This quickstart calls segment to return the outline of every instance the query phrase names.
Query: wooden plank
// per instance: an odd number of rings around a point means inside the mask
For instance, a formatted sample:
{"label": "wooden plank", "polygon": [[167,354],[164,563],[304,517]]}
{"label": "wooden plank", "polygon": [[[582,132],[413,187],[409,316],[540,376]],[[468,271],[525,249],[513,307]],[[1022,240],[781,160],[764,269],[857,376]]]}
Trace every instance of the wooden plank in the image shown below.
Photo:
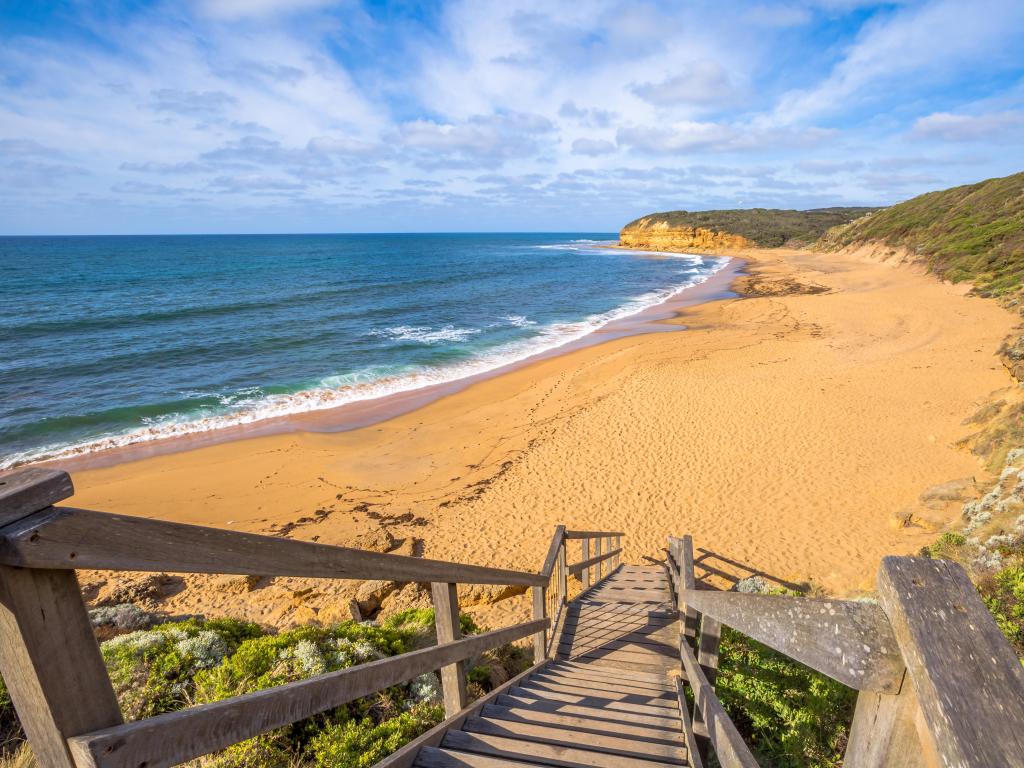
{"label": "wooden plank", "polygon": [[215,751],[265,732],[303,719],[490,649],[533,634],[544,625],[544,621],[531,621],[506,628],[467,637],[452,643],[427,648],[212,703],[99,730],[68,739],[77,768],[97,767],[108,768],[163,768]]}
{"label": "wooden plank", "polygon": [[654,759],[685,766],[685,749],[678,745],[647,741],[642,739],[623,737],[618,733],[610,734],[606,728],[603,733],[593,732],[585,734],[557,725],[480,717],[468,718],[463,728],[465,732],[497,736],[574,748],[580,747],[602,754],[645,760]]}
{"label": "wooden plank", "polygon": [[34,568],[123,570],[245,574],[350,579],[388,579],[398,581],[449,581],[472,584],[543,585],[547,579],[538,574],[388,554],[269,536],[63,507],[48,509],[0,530],[0,564]]}
{"label": "wooden plank", "polygon": [[570,540],[577,539],[592,539],[611,536],[621,536],[625,534],[618,532],[586,531],[573,531],[565,530],[565,538]]}
{"label": "wooden plank", "polygon": [[593,766],[597,768],[667,768],[675,764],[666,762],[627,757],[616,754],[607,754],[584,748],[555,745],[485,734],[460,731],[450,731],[442,743],[443,748],[490,755],[569,768],[578,768],[582,766]]}
{"label": "wooden plank", "polygon": [[702,757],[688,709],[688,704],[685,697],[684,682],[681,677],[676,680],[676,687],[677,704],[681,721],[682,731],[689,758],[689,768],[703,768],[704,759]]}
{"label": "wooden plank", "polygon": [[[532,607],[534,620],[540,620],[545,618],[546,608],[546,588],[535,586],[531,588],[532,592]],[[535,634],[533,640],[534,662],[538,663],[547,658],[547,649],[548,645],[547,630],[545,629]]]}
{"label": "wooden plank", "polygon": [[[721,633],[721,624],[713,617],[703,613],[700,618],[700,630],[697,654],[697,660],[706,679],[713,691],[716,682],[719,662],[719,652]],[[706,763],[708,759],[710,740],[702,734],[710,733],[703,715],[699,709],[695,709],[693,716],[693,727],[696,731],[695,739],[700,759]]]}
{"label": "wooden plank", "polygon": [[686,602],[686,591],[695,589],[695,582],[692,537],[687,535],[682,537],[678,545],[681,588],[677,596],[678,602],[677,607],[683,618],[681,629],[684,640],[694,647],[696,640],[698,624],[697,610]]}
{"label": "wooden plank", "polygon": [[552,691],[542,691],[518,686],[509,690],[509,696],[567,704],[613,711],[618,714],[627,713],[665,718],[674,718],[674,708],[670,709],[625,701],[601,699]]}
{"label": "wooden plank", "polygon": [[607,698],[617,698],[622,695],[630,695],[655,699],[669,699],[674,700],[674,692],[666,688],[649,688],[642,686],[633,685],[626,681],[595,680],[577,677],[567,677],[549,672],[543,672],[533,675],[530,679],[531,683],[535,682],[558,687],[569,687],[593,690],[597,696],[604,692],[610,694]]}
{"label": "wooden plank", "polygon": [[68,736],[121,723],[121,713],[89,621],[74,572],[11,568],[0,565],[0,670],[38,763],[43,768],[70,768],[74,763],[66,741]]}
{"label": "wooden plank", "polygon": [[[589,589],[592,581],[590,568],[584,568],[580,575],[582,586],[584,590]],[[581,545],[581,557],[584,562],[590,559],[590,538],[583,538]]]}
{"label": "wooden plank", "polygon": [[[481,715],[491,719],[533,723],[561,727],[577,732],[578,738],[586,738],[586,733],[609,733],[609,725],[607,720],[555,713],[524,707],[509,707],[496,704],[488,704],[482,708]],[[617,721],[613,732],[619,736],[630,736],[665,745],[678,745],[682,740],[681,735],[672,730],[667,730]]]}
{"label": "wooden plank", "polygon": [[[459,608],[456,583],[433,582],[431,586],[437,641],[439,645],[455,642],[461,639]],[[441,668],[440,672],[446,717],[453,716],[466,707],[467,699],[465,660],[460,660]]]}
{"label": "wooden plank", "polygon": [[619,553],[619,550],[611,550],[602,554],[596,555],[586,560],[575,563],[567,566],[569,573],[574,576],[580,577],[581,572],[612,558]]}
{"label": "wooden plank", "polygon": [[539,711],[578,716],[601,721],[607,721],[611,724],[626,722],[652,728],[659,728],[674,732],[678,731],[679,723],[673,712],[668,710],[659,710],[660,715],[624,711],[612,705],[597,707],[572,702],[548,700],[524,694],[504,694],[498,697],[497,703],[502,706],[527,708],[532,711]]}
{"label": "wooden plank", "polygon": [[486,755],[444,749],[432,746],[424,747],[415,764],[416,768],[536,768],[536,763],[529,763]]}
{"label": "wooden plank", "polygon": [[[592,688],[546,682],[535,678],[531,678],[521,684],[520,688],[525,691],[546,697],[556,695],[572,696],[588,700],[592,705],[596,700],[622,702],[627,701],[632,704],[639,704],[649,707],[674,711],[675,707],[674,698],[657,695],[650,695],[645,692],[639,694],[627,691],[601,690]],[[637,702],[638,697],[643,700]]]}
{"label": "wooden plank", "polygon": [[911,683],[906,679],[899,695],[881,694],[869,691],[859,692],[843,763],[844,768],[925,768],[929,765],[916,728],[916,716],[919,711],[918,703]]}
{"label": "wooden plank", "polygon": [[568,574],[566,560],[566,548],[564,540],[558,552],[557,578],[559,595],[559,604],[563,606],[567,604],[568,600]]}
{"label": "wooden plank", "polygon": [[987,610],[963,568],[950,561],[903,557],[884,557],[878,575],[878,591],[881,604],[890,621],[936,751],[945,766],[1024,766],[1024,669]]}
{"label": "wooden plank", "polygon": [[757,768],[758,764],[716,696],[698,663],[693,651],[684,641],[680,646],[681,658],[688,683],[693,689],[696,707],[701,712],[717,757],[722,768]]}
{"label": "wooden plank", "polygon": [[555,529],[547,554],[540,572],[545,579],[550,579],[556,565],[559,551],[562,547],[565,539],[565,527],[559,524]]}
{"label": "wooden plank", "polygon": [[684,597],[688,604],[733,628],[854,689],[894,694],[899,690],[905,666],[886,616],[878,606],[868,603],[840,600],[758,595],[706,590],[685,590]]}
{"label": "wooden plank", "polygon": [[375,764],[374,768],[410,768],[417,763],[417,757],[433,748],[438,748],[448,730],[459,729],[466,718],[479,713],[488,703],[497,702],[508,691],[537,671],[545,667],[549,662],[544,661],[521,673],[471,704],[455,716],[447,718],[441,723],[403,746],[395,752]]}
{"label": "wooden plank", "polygon": [[0,526],[4,526],[53,505],[70,497],[74,494],[73,484],[67,472],[37,467],[31,467],[0,472]]}

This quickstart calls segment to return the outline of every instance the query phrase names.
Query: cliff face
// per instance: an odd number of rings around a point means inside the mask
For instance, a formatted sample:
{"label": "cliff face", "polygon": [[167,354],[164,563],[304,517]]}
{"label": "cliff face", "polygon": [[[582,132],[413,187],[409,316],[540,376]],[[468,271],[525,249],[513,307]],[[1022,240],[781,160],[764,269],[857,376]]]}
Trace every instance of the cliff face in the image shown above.
{"label": "cliff face", "polygon": [[755,244],[743,236],[722,232],[716,232],[707,228],[676,225],[671,225],[667,222],[653,217],[644,217],[624,227],[620,232],[620,244],[625,247],[667,251],[705,249],[751,248]]}

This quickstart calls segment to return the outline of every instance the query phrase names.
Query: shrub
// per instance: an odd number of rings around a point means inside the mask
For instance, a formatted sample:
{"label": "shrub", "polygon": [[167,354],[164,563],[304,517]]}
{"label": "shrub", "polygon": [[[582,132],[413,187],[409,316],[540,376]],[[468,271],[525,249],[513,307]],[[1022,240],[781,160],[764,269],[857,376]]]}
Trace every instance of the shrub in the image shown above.
{"label": "shrub", "polygon": [[768,764],[782,768],[812,766],[823,768],[840,765],[855,704],[856,692],[739,633],[723,627],[717,692],[723,704],[748,743]]}
{"label": "shrub", "polygon": [[924,556],[937,559],[958,559],[957,556],[966,544],[966,538],[962,534],[953,532],[946,532],[941,535],[937,541],[922,548],[921,553]]}
{"label": "shrub", "polygon": [[310,740],[307,753],[316,768],[368,768],[443,720],[443,708],[433,705],[417,705],[409,711],[380,723],[375,723],[369,718],[344,720],[328,725]]}
{"label": "shrub", "polygon": [[185,621],[163,624],[153,629],[133,632],[115,637],[102,643],[101,651],[125,718],[134,720],[178,709],[194,697],[196,673],[217,666],[248,637],[254,637],[262,631],[254,624],[229,620],[205,621],[190,619]]}
{"label": "shrub", "polygon": [[1003,569],[990,578],[982,579],[978,585],[979,591],[986,606],[992,614],[996,622],[1015,650],[1018,656],[1024,658],[1024,565],[1015,565]]}

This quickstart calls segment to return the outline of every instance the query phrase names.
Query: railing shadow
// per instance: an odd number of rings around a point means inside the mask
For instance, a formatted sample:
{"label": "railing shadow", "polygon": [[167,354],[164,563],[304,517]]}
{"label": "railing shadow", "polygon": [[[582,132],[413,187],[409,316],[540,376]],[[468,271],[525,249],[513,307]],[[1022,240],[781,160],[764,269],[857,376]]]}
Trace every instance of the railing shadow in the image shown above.
{"label": "railing shadow", "polygon": [[758,577],[768,582],[770,587],[782,588],[802,592],[808,591],[811,585],[807,582],[793,582],[767,572],[703,547],[697,547],[695,551],[694,564],[694,574],[697,584],[710,588],[731,589],[744,579]]}

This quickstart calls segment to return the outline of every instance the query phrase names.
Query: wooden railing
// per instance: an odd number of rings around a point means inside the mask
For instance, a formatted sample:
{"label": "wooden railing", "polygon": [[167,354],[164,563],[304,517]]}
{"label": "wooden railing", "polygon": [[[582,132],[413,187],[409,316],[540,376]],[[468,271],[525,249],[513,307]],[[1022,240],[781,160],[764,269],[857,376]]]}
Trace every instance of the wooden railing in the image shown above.
{"label": "wooden railing", "polygon": [[693,691],[694,707],[688,708],[681,679],[678,699],[693,766],[701,767],[712,746],[722,768],[752,768],[758,764],[715,694],[721,625],[725,624],[859,692],[843,766],[849,768],[940,766],[980,768],[1024,766],[1024,669],[983,604],[965,571],[953,562],[920,558],[885,557],[878,572],[878,603],[737,593],[696,588],[691,537],[670,538],[666,562],[681,618],[680,656],[685,682]]}
{"label": "wooden railing", "polygon": [[[618,545],[580,563],[566,565],[566,541],[576,539],[604,541],[622,534],[567,532],[559,526],[541,572],[535,573],[416,558],[53,505],[73,495],[71,479],[65,472],[33,468],[0,475],[0,670],[40,768],[156,768],[182,763],[440,668],[446,717],[456,717],[467,708],[465,662],[483,651],[533,635],[536,663],[548,659],[551,606],[561,607],[568,598],[568,573],[589,579],[590,571],[618,558]],[[431,582],[438,645],[272,688],[133,722],[124,722],[80,593],[75,569],[268,575],[340,579],[384,579],[402,582]],[[457,584],[461,584],[525,585],[533,589],[533,619],[516,625],[467,637],[460,635]]]}

